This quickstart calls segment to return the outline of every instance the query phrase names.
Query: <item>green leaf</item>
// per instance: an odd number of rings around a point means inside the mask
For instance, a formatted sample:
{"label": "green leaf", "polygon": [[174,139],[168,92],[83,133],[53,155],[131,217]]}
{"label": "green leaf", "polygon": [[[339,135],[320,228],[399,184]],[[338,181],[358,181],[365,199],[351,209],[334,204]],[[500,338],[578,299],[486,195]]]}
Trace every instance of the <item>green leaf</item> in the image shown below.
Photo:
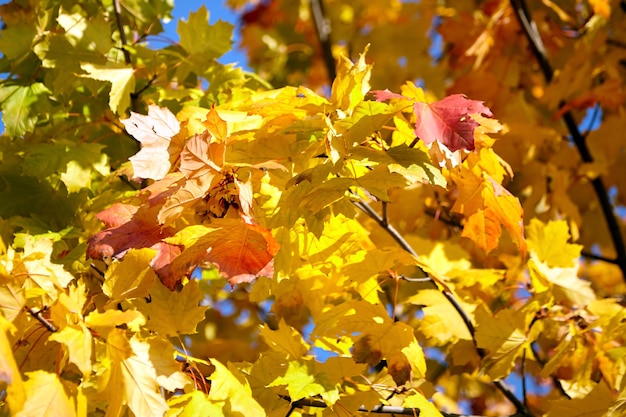
{"label": "green leaf", "polygon": [[26,86],[16,85],[4,85],[0,87],[0,103],[1,103],[3,123],[8,134],[13,137],[22,137],[25,133],[34,131],[35,126],[40,117],[36,109],[36,103],[42,104],[47,100],[47,96],[50,92],[43,83],[35,83]]}
{"label": "green leaf", "polygon": [[124,115],[130,106],[131,100],[131,95],[135,89],[135,71],[132,67],[110,64],[110,63],[105,66],[99,66],[88,63],[81,64],[81,68],[87,72],[86,77],[111,83],[111,87],[109,95],[109,105],[112,111],[120,115]]}
{"label": "green leaf", "polygon": [[234,26],[228,22],[219,21],[213,25],[209,25],[209,14],[204,4],[195,12],[191,12],[187,21],[179,21],[177,31],[180,37],[180,45],[189,55],[184,63],[187,67],[187,69],[197,74],[202,74],[211,63],[229,50],[232,44],[231,39],[232,33]]}

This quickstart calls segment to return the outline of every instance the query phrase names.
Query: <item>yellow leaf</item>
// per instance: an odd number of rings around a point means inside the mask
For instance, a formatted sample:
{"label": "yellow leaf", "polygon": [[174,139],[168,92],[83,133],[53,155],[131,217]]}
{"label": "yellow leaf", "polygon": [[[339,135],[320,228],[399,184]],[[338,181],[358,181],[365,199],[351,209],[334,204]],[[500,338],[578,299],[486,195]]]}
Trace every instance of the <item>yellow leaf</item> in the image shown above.
{"label": "yellow leaf", "polygon": [[608,20],[611,14],[611,8],[610,1],[606,0],[589,0],[589,4],[590,4],[595,14],[599,15],[603,17]]}
{"label": "yellow leaf", "polygon": [[527,238],[527,242],[534,258],[549,267],[560,267],[565,268],[574,266],[576,260],[580,255],[582,249],[581,245],[567,243],[570,238],[569,230],[566,221],[562,220],[556,221],[551,221],[545,224],[534,217],[526,228]]}
{"label": "yellow leaf", "polygon": [[91,373],[92,367],[92,337],[90,332],[83,323],[76,325],[70,325],[66,326],[58,332],[52,334],[48,340],[53,340],[65,345],[69,353],[69,361],[75,364],[86,378]]}
{"label": "yellow leaf", "polygon": [[[156,372],[156,380],[159,385],[172,392],[182,388],[191,383],[190,379],[185,373],[181,372],[181,364],[174,359],[180,354],[174,348],[170,341],[159,337],[152,337],[145,340],[146,343],[149,344],[149,353],[150,361]],[[135,345],[132,346],[136,350]]]}
{"label": "yellow leaf", "polygon": [[83,76],[102,81],[111,82],[111,87],[109,97],[109,106],[112,111],[120,115],[124,115],[131,104],[131,97],[134,92],[136,79],[134,75],[135,71],[132,67],[120,66],[110,63],[105,66],[100,66],[87,63],[83,63],[80,67],[89,74]]}
{"label": "yellow leaf", "polygon": [[[6,274],[0,271],[0,312],[9,322],[13,322],[16,317],[21,313],[23,308],[25,305],[25,294],[21,284],[14,278],[7,273]],[[0,265],[0,269],[2,269],[3,265]]]}
{"label": "yellow leaf", "polygon": [[435,405],[427,400],[421,393],[416,392],[406,397],[403,403],[403,407],[409,408],[413,408],[417,409],[420,417],[442,417],[442,415]]}
{"label": "yellow leaf", "polygon": [[127,404],[135,416],[162,416],[168,408],[164,398],[159,394],[156,372],[149,353],[151,345],[134,337],[129,340],[122,329],[114,329],[107,338],[107,357],[110,361],[106,385],[109,392],[109,397],[114,404],[113,411],[120,407],[122,402]]}
{"label": "yellow leaf", "polygon": [[25,243],[22,257],[22,261],[28,272],[29,276],[39,287],[47,292],[50,297],[55,298],[56,288],[65,288],[75,278],[72,274],[64,269],[63,265],[52,263],[50,259],[52,255],[54,240],[46,237],[35,237],[28,235],[24,235]]}
{"label": "yellow leaf", "polygon": [[209,395],[209,400],[216,403],[224,404],[231,413],[241,413],[241,415],[260,416],[266,416],[265,411],[252,396],[250,388],[246,382],[242,382],[237,376],[239,372],[231,368],[227,368],[217,360],[211,358],[211,362],[216,370],[210,375],[211,383],[211,389]]}
{"label": "yellow leaf", "polygon": [[208,395],[200,391],[195,391],[178,396],[173,396],[167,401],[170,408],[165,415],[167,417],[194,417],[201,416],[224,417],[223,404],[218,402],[217,403],[210,400]]}
{"label": "yellow leaf", "polygon": [[476,245],[487,253],[488,253],[497,247],[502,231],[500,223],[496,219],[497,217],[492,209],[488,208],[485,210],[478,210],[470,216],[464,224],[461,236],[471,239]]}
{"label": "yellow leaf", "polygon": [[[426,370],[426,365],[424,355],[415,338],[412,328],[403,323],[392,321],[384,308],[380,304],[373,305],[363,301],[353,301],[340,304],[323,313],[317,322],[312,337],[313,339],[324,336],[331,337],[343,336],[351,338],[356,342],[353,356],[358,363],[368,363],[375,366],[381,359],[387,359],[388,365],[395,382],[399,385],[404,384],[412,376],[417,378],[424,377]],[[345,334],[345,329],[350,329],[351,334]]]}
{"label": "yellow leaf", "polygon": [[602,380],[596,386],[590,393],[583,398],[566,399],[562,399],[552,402],[547,417],[561,417],[565,416],[572,417],[599,417],[607,415],[607,411],[613,403],[613,396],[610,390]]}
{"label": "yellow leaf", "polygon": [[62,384],[57,375],[43,371],[35,371],[26,373],[28,379],[24,384],[27,399],[22,410],[15,414],[15,417],[47,417],[64,416],[71,417],[76,416],[76,411],[73,405],[65,391]]}
{"label": "yellow leaf", "polygon": [[272,330],[266,325],[261,325],[261,334],[269,347],[277,351],[286,353],[292,359],[297,359],[305,355],[309,348],[309,347],[304,341],[301,334],[285,323],[284,319],[281,319],[277,330]]}
{"label": "yellow leaf", "polygon": [[526,334],[527,322],[531,313],[509,309],[500,311],[494,316],[484,308],[478,308],[475,313],[476,322],[477,324],[475,338],[479,348],[485,349],[488,353],[483,362],[483,367],[486,373],[494,380],[506,377],[514,366],[515,359],[521,355],[523,350],[529,343]]}
{"label": "yellow leaf", "polygon": [[423,306],[422,311],[424,315],[419,321],[419,329],[422,334],[437,346],[441,346],[461,340],[471,340],[471,335],[463,321],[446,298],[440,291],[432,289],[421,290],[407,300],[410,303]]}
{"label": "yellow leaf", "polygon": [[26,397],[25,387],[18,367],[13,354],[12,344],[7,336],[7,331],[15,331],[15,327],[5,318],[0,313],[0,381],[8,385],[8,390],[7,401],[13,414],[22,409]]}
{"label": "yellow leaf", "polygon": [[122,373],[124,380],[126,402],[136,416],[162,416],[167,409],[167,406],[163,397],[158,390],[159,386],[152,358],[149,354],[151,345],[134,337],[129,341],[134,355],[130,356],[122,361]]}
{"label": "yellow leaf", "polygon": [[537,292],[543,292],[552,288],[552,295],[556,302],[560,302],[567,301],[578,307],[583,308],[596,299],[595,293],[591,287],[591,283],[578,277],[578,266],[567,268],[561,268],[557,267],[551,268],[545,264],[531,259],[528,263],[532,283]]}
{"label": "yellow leaf", "polygon": [[360,55],[358,62],[354,64],[348,59],[342,56],[338,64],[337,71],[337,76],[333,82],[330,101],[339,109],[345,112],[350,113],[363,99],[365,95],[370,89],[369,80],[370,79],[371,65],[365,64],[365,57],[368,48]]}
{"label": "yellow leaf", "polygon": [[292,401],[296,401],[305,398],[313,397],[319,395],[327,401],[327,404],[332,405],[338,400],[339,396],[338,391],[334,384],[329,381],[328,375],[318,372],[315,360],[308,360],[303,359],[296,361],[289,361],[281,376],[277,377],[268,386],[272,387],[281,386],[286,386],[287,391]]}
{"label": "yellow leaf", "polygon": [[135,303],[138,309],[148,317],[146,326],[151,330],[163,335],[174,336],[181,334],[190,334],[195,333],[197,324],[204,319],[207,307],[199,305],[204,296],[198,285],[197,280],[191,280],[179,291],[172,292],[164,286],[158,283],[150,289],[150,300],[138,299]]}
{"label": "yellow leaf", "polygon": [[94,327],[100,332],[106,331],[123,324],[127,325],[132,330],[139,331],[139,329],[146,321],[145,317],[139,312],[135,310],[128,310],[123,312],[119,310],[108,310],[103,313],[101,313],[94,311],[85,318],[85,322],[88,327]]}
{"label": "yellow leaf", "polygon": [[157,279],[156,274],[150,264],[155,255],[156,251],[150,248],[130,249],[121,261],[114,261],[107,270],[105,274],[105,281],[103,285],[103,292],[113,300],[121,300],[147,296],[149,290]]}

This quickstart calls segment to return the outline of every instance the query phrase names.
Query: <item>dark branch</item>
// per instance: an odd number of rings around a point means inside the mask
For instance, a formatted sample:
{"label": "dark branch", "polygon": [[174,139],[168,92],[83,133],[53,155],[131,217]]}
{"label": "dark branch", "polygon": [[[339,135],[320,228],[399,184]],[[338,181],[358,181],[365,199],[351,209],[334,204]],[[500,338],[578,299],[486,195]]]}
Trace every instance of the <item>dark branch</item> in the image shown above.
{"label": "dark branch", "polygon": [[26,310],[29,314],[42,324],[48,331],[53,333],[58,331],[58,330],[55,325],[46,319],[43,315],[41,310],[38,311],[30,307],[27,307]]}
{"label": "dark branch", "polygon": [[331,29],[330,21],[326,16],[324,10],[323,0],[311,0],[311,10],[320,45],[322,49],[322,53],[329,78],[330,83],[331,85],[336,77],[336,64],[332,52]]}
{"label": "dark branch", "polygon": [[127,39],[125,33],[122,22],[120,0],[114,0],[114,10],[116,23],[118,30],[120,34],[120,38],[122,45],[121,49],[124,55],[125,62],[128,66],[132,63],[129,51],[126,48],[127,43]]}
{"label": "dark branch", "polygon": [[590,252],[585,251],[581,251],[581,256],[591,259],[600,261],[614,264],[618,264],[618,260],[610,258],[605,257],[601,255],[594,254]]}
{"label": "dark branch", "polygon": [[[396,406],[377,405],[370,409],[368,409],[363,406],[359,407],[358,412],[364,412],[380,414],[392,414],[401,415],[420,416],[420,410],[416,408],[408,408]],[[290,398],[286,396],[279,396],[283,399],[291,403],[291,411],[296,408],[300,409],[305,407],[324,408],[328,407],[326,403],[320,400],[312,399],[303,399],[292,402]],[[473,415],[464,415],[451,413],[441,412],[442,415],[446,417],[480,417]]]}
{"label": "dark branch", "polygon": [[[530,45],[534,55],[540,66],[545,79],[549,83],[554,75],[554,71],[548,60],[547,52],[537,28],[528,10],[524,0],[511,0],[511,5]],[[620,268],[624,280],[626,281],[626,249],[617,219],[610,201],[607,190],[600,176],[590,181],[602,209],[617,256],[616,263]],[[571,112],[567,111],[563,114],[562,118],[579,153],[584,163],[593,163],[593,158],[587,146],[585,138],[581,133]],[[564,106],[566,102],[560,102],[559,109]]]}

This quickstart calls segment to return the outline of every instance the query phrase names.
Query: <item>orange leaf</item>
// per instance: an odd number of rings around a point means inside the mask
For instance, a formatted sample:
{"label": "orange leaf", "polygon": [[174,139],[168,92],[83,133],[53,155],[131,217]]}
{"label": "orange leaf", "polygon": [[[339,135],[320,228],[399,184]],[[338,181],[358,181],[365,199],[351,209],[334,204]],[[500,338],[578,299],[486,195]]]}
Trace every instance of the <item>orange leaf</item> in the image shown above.
{"label": "orange leaf", "polygon": [[184,250],[172,263],[169,272],[174,278],[189,274],[196,267],[206,262],[215,264],[223,276],[227,278],[231,285],[251,281],[260,275],[273,276],[272,259],[277,252],[279,246],[269,231],[257,225],[251,225],[235,219],[216,219],[211,224],[211,228],[202,225],[190,226],[184,229],[171,238],[165,239],[168,243],[185,246]]}

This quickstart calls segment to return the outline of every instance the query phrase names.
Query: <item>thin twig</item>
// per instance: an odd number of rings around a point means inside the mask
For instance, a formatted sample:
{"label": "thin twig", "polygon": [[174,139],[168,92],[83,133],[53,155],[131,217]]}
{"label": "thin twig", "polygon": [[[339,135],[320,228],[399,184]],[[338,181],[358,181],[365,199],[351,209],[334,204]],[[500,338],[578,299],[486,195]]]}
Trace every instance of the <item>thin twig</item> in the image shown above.
{"label": "thin twig", "polygon": [[[547,52],[537,28],[529,12],[524,0],[511,0],[511,5],[530,45],[534,55],[538,62],[545,78],[548,83],[553,79],[554,71],[548,59]],[[617,255],[616,262],[622,273],[623,278],[626,282],[626,248],[615,213],[606,188],[600,176],[590,181],[599,202]],[[564,122],[583,162],[588,163],[593,162],[593,158],[571,112],[567,110],[562,117]],[[561,102],[558,107],[562,109],[566,102]]]}
{"label": "thin twig", "polygon": [[36,310],[30,307],[27,307],[26,310],[29,314],[42,324],[45,329],[53,333],[58,331],[57,327],[47,319],[43,317],[42,310]]}

